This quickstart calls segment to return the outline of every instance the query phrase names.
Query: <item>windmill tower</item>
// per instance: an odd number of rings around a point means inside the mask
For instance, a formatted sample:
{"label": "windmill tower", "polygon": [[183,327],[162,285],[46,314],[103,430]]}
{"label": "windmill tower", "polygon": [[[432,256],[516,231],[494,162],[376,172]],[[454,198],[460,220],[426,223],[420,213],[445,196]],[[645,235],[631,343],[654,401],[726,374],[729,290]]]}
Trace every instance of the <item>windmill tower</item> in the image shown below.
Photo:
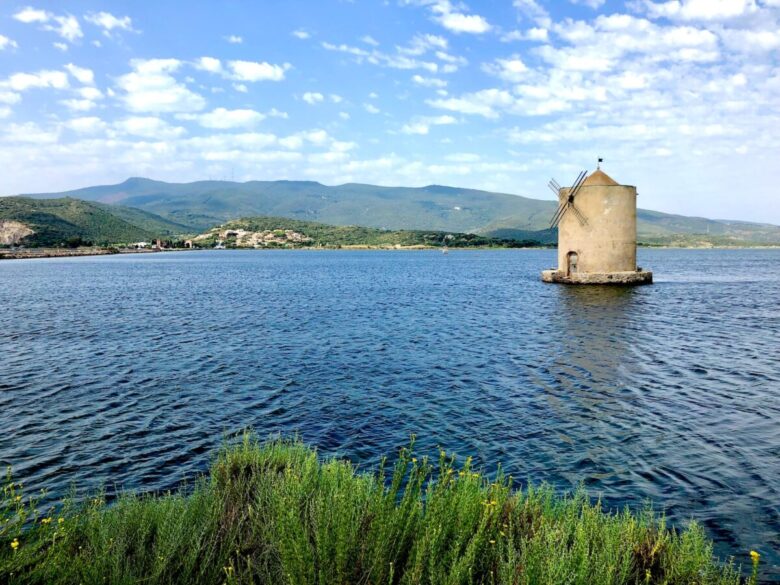
{"label": "windmill tower", "polygon": [[652,272],[644,271],[636,266],[636,187],[619,184],[601,170],[600,165],[592,175],[583,170],[570,188],[561,187],[553,180],[548,184],[558,197],[559,205],[551,220],[551,227],[558,227],[558,269],[542,271],[542,280],[548,282],[578,284],[652,284]]}

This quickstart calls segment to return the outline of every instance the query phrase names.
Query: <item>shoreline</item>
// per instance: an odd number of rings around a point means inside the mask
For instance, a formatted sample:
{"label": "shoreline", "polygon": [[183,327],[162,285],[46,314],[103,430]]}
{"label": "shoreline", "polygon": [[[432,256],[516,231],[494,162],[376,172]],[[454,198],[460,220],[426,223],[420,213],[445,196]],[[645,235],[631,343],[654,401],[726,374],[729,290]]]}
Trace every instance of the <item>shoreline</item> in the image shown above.
{"label": "shoreline", "polygon": [[73,249],[63,248],[28,248],[17,250],[6,250],[0,249],[0,260],[48,258],[71,257],[92,256],[115,255],[121,254],[156,253],[167,250],[142,249],[138,250],[93,247],[89,248],[77,248]]}
{"label": "shoreline", "polygon": [[[137,254],[152,254],[168,252],[221,251],[210,248],[176,249],[137,249],[96,248],[74,249],[46,248],[29,248],[21,250],[9,250],[0,249],[0,262],[6,260],[19,260],[49,258],[61,258]],[[387,246],[365,245],[351,245],[347,246],[321,246],[278,248],[254,248],[246,247],[230,248],[226,250],[258,251],[296,251],[300,250],[313,251],[443,251],[444,247],[424,246]],[[780,246],[769,245],[765,246],[684,247],[680,246],[646,246],[638,245],[638,249],[659,250],[780,250]],[[448,247],[449,251],[522,250],[553,250],[557,248],[541,246],[511,247],[473,246],[475,247]]]}

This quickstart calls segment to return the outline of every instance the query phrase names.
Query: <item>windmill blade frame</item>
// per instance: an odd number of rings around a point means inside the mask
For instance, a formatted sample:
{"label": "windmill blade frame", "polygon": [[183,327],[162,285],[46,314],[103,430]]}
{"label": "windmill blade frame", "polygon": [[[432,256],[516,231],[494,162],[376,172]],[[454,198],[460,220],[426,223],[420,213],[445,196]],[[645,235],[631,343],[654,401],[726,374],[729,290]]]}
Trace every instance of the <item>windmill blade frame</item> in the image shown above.
{"label": "windmill blade frame", "polygon": [[582,213],[576,206],[572,201],[570,204],[569,204],[572,210],[572,211],[579,221],[582,226],[584,226],[588,224],[587,220]]}
{"label": "windmill blade frame", "polygon": [[586,171],[582,171],[579,175],[570,189],[567,198],[562,202],[560,204],[550,223],[551,228],[557,227],[559,223],[564,215],[566,210],[572,202],[574,196],[579,190],[588,175]]}

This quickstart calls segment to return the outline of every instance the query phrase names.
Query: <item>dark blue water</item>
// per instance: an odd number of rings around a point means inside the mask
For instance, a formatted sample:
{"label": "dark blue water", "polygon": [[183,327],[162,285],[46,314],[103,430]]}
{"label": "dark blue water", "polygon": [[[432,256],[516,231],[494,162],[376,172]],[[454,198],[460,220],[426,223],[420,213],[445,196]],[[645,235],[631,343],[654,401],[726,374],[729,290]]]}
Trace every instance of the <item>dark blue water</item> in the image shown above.
{"label": "dark blue water", "polygon": [[498,461],[514,476],[568,488],[581,481],[610,505],[640,506],[649,497],[678,524],[697,517],[717,541],[719,555],[733,554],[746,563],[749,549],[761,550],[775,579],[780,575],[780,250],[725,251],[640,250],[640,264],[655,270],[656,284],[633,289],[544,285],[538,271],[554,264],[554,251],[509,251],[397,252],[225,251],[0,262],[0,459],[30,491],[45,487],[52,498],[64,495],[72,481],[80,488],[170,488],[204,470],[223,435],[252,425],[260,434],[297,432],[324,452],[347,456],[369,468],[417,434],[423,452],[439,445],[463,455],[473,454],[491,470]]}

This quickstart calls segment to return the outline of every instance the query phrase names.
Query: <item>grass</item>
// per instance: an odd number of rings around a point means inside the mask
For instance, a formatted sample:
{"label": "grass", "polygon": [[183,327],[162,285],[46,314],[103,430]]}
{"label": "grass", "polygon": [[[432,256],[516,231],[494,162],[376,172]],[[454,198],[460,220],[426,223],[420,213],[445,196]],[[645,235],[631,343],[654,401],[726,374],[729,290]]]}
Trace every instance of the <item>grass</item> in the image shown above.
{"label": "grass", "polygon": [[582,490],[561,496],[547,486],[513,489],[511,478],[499,472],[492,480],[472,468],[469,458],[459,466],[442,451],[438,461],[415,457],[412,448],[403,449],[392,469],[383,466],[375,473],[358,472],[348,461],[321,460],[315,451],[298,441],[275,440],[263,443],[246,433],[239,442],[224,447],[216,456],[209,473],[190,488],[160,495],[123,495],[108,506],[100,495],[78,505],[70,501],[42,513],[8,476],[0,505],[0,583],[219,584],[223,583],[356,584],[646,584],[740,584],[738,571],[731,563],[719,564],[713,558],[711,543],[696,522],[677,533],[648,508],[637,513],[605,511]]}

